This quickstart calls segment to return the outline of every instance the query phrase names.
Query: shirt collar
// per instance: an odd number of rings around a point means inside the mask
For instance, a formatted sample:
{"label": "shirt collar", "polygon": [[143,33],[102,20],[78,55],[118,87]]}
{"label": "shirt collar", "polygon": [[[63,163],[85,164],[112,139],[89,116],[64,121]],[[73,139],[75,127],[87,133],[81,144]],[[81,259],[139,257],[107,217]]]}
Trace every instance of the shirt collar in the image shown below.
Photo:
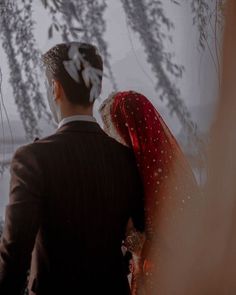
{"label": "shirt collar", "polygon": [[74,116],[69,116],[64,118],[59,122],[58,126],[57,130],[58,129],[65,124],[69,122],[76,121],[82,121],[93,122],[97,122],[95,118],[93,116],[87,115],[72,115]]}

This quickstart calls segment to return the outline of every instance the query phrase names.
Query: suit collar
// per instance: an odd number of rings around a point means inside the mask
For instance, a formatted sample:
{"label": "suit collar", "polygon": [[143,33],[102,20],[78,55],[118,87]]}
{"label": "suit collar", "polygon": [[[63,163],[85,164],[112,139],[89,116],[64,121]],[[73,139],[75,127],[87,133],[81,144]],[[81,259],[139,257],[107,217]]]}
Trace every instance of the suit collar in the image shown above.
{"label": "suit collar", "polygon": [[88,115],[72,115],[74,116],[69,116],[64,118],[59,122],[58,127],[59,128],[63,125],[69,122],[74,121],[83,121],[96,122],[96,121],[95,117]]}
{"label": "suit collar", "polygon": [[101,133],[105,133],[97,122],[85,121],[71,121],[64,124],[56,130],[56,134],[60,133],[69,132],[84,132]]}

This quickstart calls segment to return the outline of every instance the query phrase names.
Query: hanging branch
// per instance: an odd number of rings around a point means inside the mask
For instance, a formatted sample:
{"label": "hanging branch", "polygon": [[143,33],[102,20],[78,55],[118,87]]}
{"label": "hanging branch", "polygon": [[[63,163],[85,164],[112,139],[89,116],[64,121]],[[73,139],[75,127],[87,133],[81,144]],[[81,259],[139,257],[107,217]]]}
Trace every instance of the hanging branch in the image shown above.
{"label": "hanging branch", "polygon": [[192,0],[191,5],[190,3],[193,16],[193,24],[197,26],[199,34],[199,44],[200,48],[204,50],[204,49],[210,45],[207,44],[209,35],[208,28],[209,24],[211,24],[213,16],[216,19],[212,22],[220,28],[224,27],[223,26],[224,20],[224,12],[225,0]]}
{"label": "hanging branch", "polygon": [[[0,99],[0,115],[2,131],[2,139],[0,142],[3,146],[3,150],[1,146],[0,144],[0,146],[0,154],[3,154],[3,157],[5,154],[5,131],[3,117],[2,100]],[[4,162],[4,158],[0,160],[0,176],[2,175],[4,171],[4,167],[3,162]],[[0,97],[1,99],[2,97],[2,72],[0,67]]]}
{"label": "hanging branch", "polygon": [[[199,45],[200,49],[204,50],[207,48],[215,68],[216,73],[218,77],[218,87],[220,88],[221,73],[220,64],[220,52],[221,46],[219,41],[219,37],[223,31],[224,23],[224,12],[225,0],[192,0],[191,4],[191,8],[193,15],[193,24],[197,26],[199,34]],[[208,41],[212,38],[214,43]]]}
{"label": "hanging branch", "polygon": [[197,128],[190,118],[190,114],[184,102],[180,97],[180,90],[170,80],[169,75],[175,78],[181,78],[184,68],[172,62],[172,55],[164,50],[164,40],[169,37],[166,33],[162,32],[160,28],[164,25],[168,31],[173,28],[173,23],[165,16],[161,2],[157,0],[152,1],[136,0],[121,0],[130,26],[137,33],[138,33],[147,55],[147,60],[151,65],[152,69],[155,74],[157,80],[156,89],[160,96],[159,96],[161,100],[167,100],[169,109],[171,114],[175,112],[182,126],[186,129],[190,139],[194,142],[198,141],[197,134]]}
{"label": "hanging branch", "polygon": [[192,0],[191,4],[191,8],[193,16],[193,24],[197,26],[199,34],[199,46],[204,50],[206,46],[206,42],[208,35],[208,31],[207,31],[209,20],[210,11],[211,11],[209,4],[207,0]]}
{"label": "hanging branch", "polygon": [[[0,153],[5,153],[4,149],[5,143],[5,134],[3,118],[3,114],[1,100],[0,103],[0,114],[2,129],[3,142],[0,143],[3,144],[3,152],[0,145]],[[0,177],[3,174],[4,170],[4,166],[3,164],[4,160],[5,159],[1,160],[0,165]],[[0,95],[2,98],[2,75],[0,75]],[[0,68],[0,73],[2,73],[1,69]]]}
{"label": "hanging branch", "polygon": [[4,11],[5,12],[1,11],[0,25],[0,30],[2,42],[3,49],[5,50],[8,60],[8,64],[10,69],[10,84],[12,85],[15,102],[17,106],[19,113],[21,119],[26,133],[26,138],[30,140],[35,137],[39,135],[39,130],[37,126],[37,121],[31,106],[31,98],[28,92],[27,85],[24,81],[21,69],[21,65],[17,59],[17,53],[15,49],[14,42],[14,33],[18,27],[19,15],[19,11],[16,6],[14,2],[5,1],[4,6]]}
{"label": "hanging branch", "polygon": [[23,73],[25,82],[27,89],[28,94],[31,98],[34,108],[34,110],[39,120],[43,115],[47,121],[51,121],[51,115],[47,112],[47,108],[42,94],[40,90],[40,81],[39,77],[41,73],[39,72],[40,68],[40,57],[41,55],[38,49],[36,49],[36,42],[35,38],[33,34],[34,25],[34,21],[32,19],[32,4],[33,0],[22,0],[22,3],[19,2],[19,6],[21,5],[22,7],[18,7],[17,12],[18,14],[17,27],[21,29],[15,29],[15,45],[17,49],[16,53],[21,61],[21,69]]}
{"label": "hanging branch", "polygon": [[[43,4],[44,8],[48,10],[51,16],[52,20],[52,22],[48,30],[48,37],[50,40],[53,36],[55,30],[62,33],[62,37],[63,41],[68,42],[70,38],[70,34],[77,39],[78,37],[76,31],[73,35],[73,31],[71,26],[72,20],[71,16],[70,18],[69,16],[66,22],[63,15],[67,14],[65,8],[68,7],[64,4],[67,2],[63,2],[59,0],[47,1],[49,0],[41,0],[42,4]],[[61,15],[63,16],[63,18],[57,16]]]}
{"label": "hanging branch", "polygon": [[[86,10],[86,2],[82,1],[78,1],[74,2],[76,3],[63,1],[61,5],[62,16],[65,22],[69,32],[72,38],[81,40],[81,41],[89,43],[90,39],[88,35],[88,30],[86,22],[85,14]],[[69,41],[66,35],[63,39],[65,41]],[[72,13],[73,17],[70,17]],[[79,28],[78,26],[79,23]]]}
{"label": "hanging branch", "polygon": [[34,24],[32,17],[32,0],[9,1],[3,0],[1,4],[2,9],[1,14],[1,25],[0,32],[3,43],[3,47],[7,56],[10,70],[10,83],[13,88],[13,93],[17,108],[25,130],[27,139],[30,140],[36,136],[40,136],[40,130],[37,121],[43,117],[49,122],[51,122],[51,115],[48,111],[42,94],[40,90],[40,78],[41,74],[40,57],[40,53],[36,46],[36,41],[33,34]]}
{"label": "hanging branch", "polygon": [[7,111],[5,105],[3,97],[2,88],[2,71],[0,67],[0,114],[2,129],[2,139],[0,142],[2,145],[3,143],[3,148],[2,150],[0,145],[0,153],[4,154],[3,155],[3,159],[1,159],[0,166],[0,175],[2,175],[5,170],[5,168],[9,166],[9,161],[4,159],[5,153],[5,148],[6,140],[5,133],[4,118],[4,114],[6,119],[10,133],[12,148],[14,144],[14,141],[11,127],[10,122]]}
{"label": "hanging branch", "polygon": [[71,40],[78,40],[97,45],[99,50],[103,56],[104,64],[108,71],[111,82],[114,90],[117,90],[117,86],[115,80],[111,67],[109,60],[110,58],[106,41],[104,39],[103,35],[106,29],[106,24],[103,16],[105,12],[107,6],[104,0],[93,0],[67,1],[63,0],[59,1],[56,0],[52,1],[42,0],[45,8],[49,10],[49,11],[52,16],[52,24],[49,28],[49,37],[53,37],[53,30],[55,29],[62,32],[62,37],[63,41],[67,42]]}
{"label": "hanging branch", "polygon": [[103,37],[103,33],[104,33],[106,29],[106,25],[105,21],[103,17],[105,10],[107,6],[104,0],[86,0],[88,12],[87,10],[86,18],[88,21],[88,31],[90,35],[90,39],[93,41],[97,44],[100,51],[104,58],[104,64],[108,70],[113,86],[114,91],[117,91],[117,87],[113,73],[109,62],[110,56],[108,52],[107,44],[104,39]]}

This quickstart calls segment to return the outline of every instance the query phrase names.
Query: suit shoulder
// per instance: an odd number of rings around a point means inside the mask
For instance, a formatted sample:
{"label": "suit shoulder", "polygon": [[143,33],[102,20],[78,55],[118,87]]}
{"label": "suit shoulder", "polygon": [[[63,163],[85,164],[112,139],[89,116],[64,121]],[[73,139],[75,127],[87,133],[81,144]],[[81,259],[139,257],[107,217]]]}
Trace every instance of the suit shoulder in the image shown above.
{"label": "suit shoulder", "polygon": [[53,134],[40,138],[36,137],[33,142],[33,144],[37,144],[36,145],[38,144],[51,142],[55,141],[58,137],[58,134],[57,133],[53,133]]}
{"label": "suit shoulder", "polygon": [[113,138],[108,136],[111,144],[113,147],[113,152],[117,153],[117,157],[120,158],[121,158],[127,162],[127,163],[133,167],[137,167],[135,155],[133,149],[119,142]]}
{"label": "suit shoulder", "polygon": [[125,153],[125,150],[128,154],[129,153],[133,150],[131,148],[121,143],[112,137],[108,135],[105,133],[104,132],[106,140],[110,142],[110,144],[114,146],[115,148],[123,150]]}
{"label": "suit shoulder", "polygon": [[34,154],[36,155],[42,152],[42,147],[46,145],[48,143],[53,142],[56,140],[57,136],[56,134],[54,134],[41,138],[36,137],[32,142],[19,146],[15,151],[13,157],[16,156],[30,155]]}

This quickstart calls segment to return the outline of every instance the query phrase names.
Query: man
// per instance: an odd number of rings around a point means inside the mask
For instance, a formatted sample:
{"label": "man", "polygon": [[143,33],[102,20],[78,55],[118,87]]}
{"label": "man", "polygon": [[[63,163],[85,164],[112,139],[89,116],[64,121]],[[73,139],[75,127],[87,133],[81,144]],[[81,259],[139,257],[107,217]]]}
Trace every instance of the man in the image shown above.
{"label": "man", "polygon": [[28,269],[30,269],[29,282],[29,294],[45,295],[50,294],[130,294],[121,249],[121,245],[128,219],[132,218],[135,226],[142,231],[144,227],[144,217],[142,187],[132,152],[106,135],[96,122],[92,114],[94,100],[100,95],[103,65],[102,60],[95,47],[89,44],[73,43],[56,45],[43,56],[49,87],[49,104],[55,121],[59,123],[57,131],[53,134],[17,149],[11,162],[10,201],[6,208],[5,225],[0,247],[0,295],[19,295],[24,288]]}

